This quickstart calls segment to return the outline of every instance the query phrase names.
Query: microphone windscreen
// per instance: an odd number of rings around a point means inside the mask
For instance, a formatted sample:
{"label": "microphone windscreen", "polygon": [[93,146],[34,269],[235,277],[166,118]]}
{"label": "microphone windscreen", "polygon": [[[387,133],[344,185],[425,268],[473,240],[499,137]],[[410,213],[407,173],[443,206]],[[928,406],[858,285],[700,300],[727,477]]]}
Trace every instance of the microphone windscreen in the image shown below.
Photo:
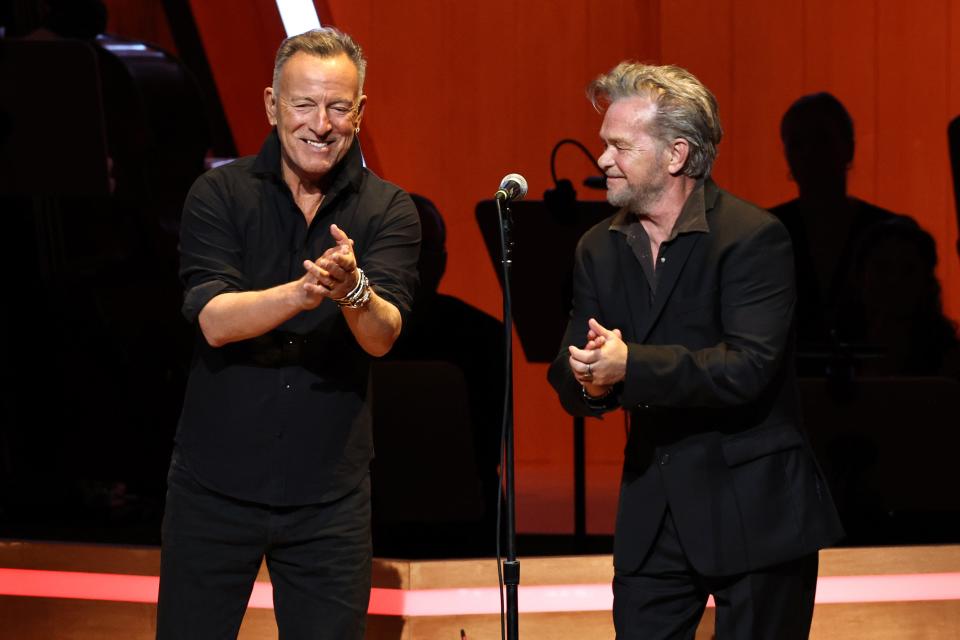
{"label": "microphone windscreen", "polygon": [[512,199],[522,199],[528,193],[528,185],[526,179],[521,175],[516,173],[512,173],[507,175],[501,180],[500,189],[505,191],[512,192]]}

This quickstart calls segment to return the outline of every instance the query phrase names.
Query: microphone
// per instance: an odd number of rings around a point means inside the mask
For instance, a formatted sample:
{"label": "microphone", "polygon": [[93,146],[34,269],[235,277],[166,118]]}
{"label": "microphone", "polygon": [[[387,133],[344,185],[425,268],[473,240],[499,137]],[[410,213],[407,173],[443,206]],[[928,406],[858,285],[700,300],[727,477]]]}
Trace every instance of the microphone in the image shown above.
{"label": "microphone", "polygon": [[528,187],[526,179],[522,175],[515,173],[511,173],[504,177],[501,182],[499,190],[495,193],[495,198],[502,201],[519,200],[523,198],[527,193]]}

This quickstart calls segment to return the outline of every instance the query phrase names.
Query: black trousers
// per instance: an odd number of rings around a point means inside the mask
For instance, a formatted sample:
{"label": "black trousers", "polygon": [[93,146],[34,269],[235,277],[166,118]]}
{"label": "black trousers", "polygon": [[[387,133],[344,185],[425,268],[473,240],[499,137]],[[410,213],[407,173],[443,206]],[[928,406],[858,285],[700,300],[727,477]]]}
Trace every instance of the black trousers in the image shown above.
{"label": "black trousers", "polygon": [[799,640],[808,638],[813,611],[818,565],[818,553],[758,571],[734,576],[708,577],[697,574],[687,560],[679,540],[669,509],[664,516],[657,539],[641,567],[632,574],[616,573],[613,584],[614,598],[613,614],[617,640],[692,640],[707,603],[708,596],[713,594],[716,606],[716,640]]}
{"label": "black trousers", "polygon": [[169,473],[166,508],[163,521],[160,588],[157,619],[157,638],[163,640],[236,639],[262,559],[266,558],[273,588],[275,613],[281,640],[305,638],[363,639],[371,582],[370,491],[369,476],[350,494],[332,503],[294,507],[275,507],[238,500],[216,493],[198,483],[175,453]]}

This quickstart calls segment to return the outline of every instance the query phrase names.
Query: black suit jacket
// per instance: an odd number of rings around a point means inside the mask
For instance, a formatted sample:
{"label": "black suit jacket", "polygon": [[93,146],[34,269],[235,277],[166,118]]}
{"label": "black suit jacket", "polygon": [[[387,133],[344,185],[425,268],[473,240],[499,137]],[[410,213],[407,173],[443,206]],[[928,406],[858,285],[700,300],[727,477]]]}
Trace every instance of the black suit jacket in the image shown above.
{"label": "black suit jacket", "polygon": [[547,376],[571,415],[600,415],[583,401],[580,385],[569,370],[567,346],[586,343],[587,321],[592,316],[608,328],[620,328],[629,349],[626,377],[615,393],[616,404],[632,413],[618,509],[614,556],[617,571],[630,573],[640,565],[654,540],[664,509],[669,506],[685,551],[694,568],[704,575],[733,575],[793,559],[834,543],[843,533],[824,480],[799,425],[797,391],[792,359],[792,328],[796,295],[790,239],[782,224],[767,213],[723,191],[708,179],[703,186],[708,232],[681,234],[667,247],[653,303],[639,263],[622,234],[610,229],[610,218],[585,233],[576,250],[571,318],[560,351]]}

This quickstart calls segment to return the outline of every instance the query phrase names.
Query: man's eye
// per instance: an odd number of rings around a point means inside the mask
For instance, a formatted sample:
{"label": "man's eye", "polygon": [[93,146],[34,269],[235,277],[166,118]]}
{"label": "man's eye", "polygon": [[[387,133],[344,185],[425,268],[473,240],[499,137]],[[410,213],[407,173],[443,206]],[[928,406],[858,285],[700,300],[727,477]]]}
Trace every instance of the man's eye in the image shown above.
{"label": "man's eye", "polygon": [[342,115],[348,114],[351,110],[351,108],[347,106],[338,105],[331,107],[331,110],[336,113]]}

